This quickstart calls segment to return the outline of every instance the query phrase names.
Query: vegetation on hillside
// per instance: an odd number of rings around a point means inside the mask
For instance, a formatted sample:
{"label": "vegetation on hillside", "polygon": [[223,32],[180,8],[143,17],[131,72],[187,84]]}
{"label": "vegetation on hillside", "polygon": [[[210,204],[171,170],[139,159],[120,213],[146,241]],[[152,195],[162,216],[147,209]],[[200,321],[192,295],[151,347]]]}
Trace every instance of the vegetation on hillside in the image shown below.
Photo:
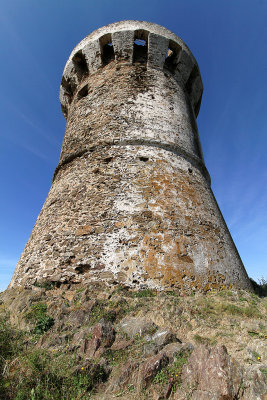
{"label": "vegetation on hillside", "polygon": [[[234,290],[210,290],[205,294],[194,293],[186,295],[173,291],[162,293],[147,289],[138,292],[119,286],[114,289],[80,287],[56,288],[38,288],[18,293],[4,293],[0,307],[0,400],[56,400],[103,399],[111,397],[104,394],[113,384],[112,393],[123,399],[151,399],[153,390],[162,391],[169,398],[175,398],[175,392],[182,383],[182,371],[193,348],[201,345],[208,346],[226,345],[229,352],[242,366],[257,366],[262,374],[266,376],[266,349],[267,329],[266,325],[267,299],[252,293]],[[189,344],[167,361],[163,359],[161,366],[153,372],[148,383],[143,384],[141,392],[137,392],[137,378],[148,360],[152,360],[168,342]],[[141,331],[133,336],[123,331],[121,323],[134,317],[137,321],[147,318],[151,322]],[[132,378],[122,387],[118,387],[118,376],[130,359],[133,370]],[[155,341],[156,333],[162,328],[176,335],[161,345]],[[96,326],[101,327],[100,346],[96,345]],[[96,346],[94,354],[90,354],[90,346]],[[263,282],[262,290],[266,290],[266,282]],[[114,336],[110,344],[106,344],[112,335]],[[104,333],[109,329],[111,333]]]}

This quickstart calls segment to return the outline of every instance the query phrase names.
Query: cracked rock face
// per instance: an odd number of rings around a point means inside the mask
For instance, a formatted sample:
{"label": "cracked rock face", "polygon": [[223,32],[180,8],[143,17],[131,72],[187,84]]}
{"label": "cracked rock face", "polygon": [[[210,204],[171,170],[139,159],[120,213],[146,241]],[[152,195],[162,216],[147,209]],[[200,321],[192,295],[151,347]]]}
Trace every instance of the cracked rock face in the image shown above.
{"label": "cracked rock face", "polygon": [[51,189],[15,271],[10,287],[25,286],[48,281],[63,283],[104,282],[111,286],[116,281],[131,287],[163,289],[173,287],[189,290],[206,290],[212,287],[226,287],[233,286],[250,289],[250,283],[232,239],[211,190],[209,175],[204,163],[196,122],[196,116],[199,110],[203,88],[197,63],[186,45],[173,33],[155,24],[135,21],[125,21],[98,29],[76,46],[67,62],[63,75],[60,92],[62,109],[67,121],[66,131],[59,162],[55,172]]}
{"label": "cracked rock face", "polygon": [[[188,364],[183,371],[183,385],[192,391],[192,399],[232,399],[237,398],[240,391],[242,380],[242,373],[241,368],[230,359],[225,346],[215,347],[214,349],[210,349],[204,346],[199,346],[191,355],[189,359]],[[179,398],[178,393],[176,398]]]}

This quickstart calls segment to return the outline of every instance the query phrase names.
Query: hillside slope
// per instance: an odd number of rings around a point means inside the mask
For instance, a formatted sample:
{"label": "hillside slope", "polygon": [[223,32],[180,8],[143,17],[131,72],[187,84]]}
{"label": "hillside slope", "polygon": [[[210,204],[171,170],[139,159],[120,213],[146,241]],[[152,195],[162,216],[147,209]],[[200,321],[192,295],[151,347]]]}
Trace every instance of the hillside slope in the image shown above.
{"label": "hillside slope", "polygon": [[131,399],[218,400],[237,399],[250,400],[267,400],[267,349],[266,345],[267,333],[266,315],[267,311],[267,299],[245,291],[227,290],[216,291],[212,289],[207,292],[188,295],[174,291],[158,292],[147,290],[136,292],[120,286],[110,288],[103,286],[62,285],[59,289],[48,283],[39,288],[33,285],[32,289],[8,290],[0,294],[0,329],[1,371],[0,398],[4,400],[40,400],[109,399],[114,398]]}

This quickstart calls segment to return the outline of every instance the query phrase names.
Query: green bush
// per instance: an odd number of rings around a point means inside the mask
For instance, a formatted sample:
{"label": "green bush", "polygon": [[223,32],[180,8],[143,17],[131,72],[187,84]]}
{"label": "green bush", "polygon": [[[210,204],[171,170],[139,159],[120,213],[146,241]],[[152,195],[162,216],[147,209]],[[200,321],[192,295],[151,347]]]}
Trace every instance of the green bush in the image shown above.
{"label": "green bush", "polygon": [[51,317],[47,315],[47,305],[44,303],[39,302],[37,303],[32,305],[30,310],[25,316],[25,318],[33,323],[35,323],[35,326],[33,330],[33,333],[38,334],[42,334],[50,329],[54,324],[54,319]]}
{"label": "green bush", "polygon": [[258,283],[256,282],[251,278],[250,277],[250,281],[255,292],[258,296],[262,297],[266,297],[267,295],[267,278],[266,280],[263,276],[261,279],[259,279]]}
{"label": "green bush", "polygon": [[51,317],[47,315],[43,315],[37,319],[35,327],[33,332],[36,334],[42,334],[50,329],[54,324],[54,319]]}

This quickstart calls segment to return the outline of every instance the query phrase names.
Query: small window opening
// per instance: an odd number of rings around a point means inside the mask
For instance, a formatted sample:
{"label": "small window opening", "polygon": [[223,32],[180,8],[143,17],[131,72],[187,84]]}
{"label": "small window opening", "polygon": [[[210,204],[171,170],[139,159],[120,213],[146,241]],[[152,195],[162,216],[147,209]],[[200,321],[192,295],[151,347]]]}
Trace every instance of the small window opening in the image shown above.
{"label": "small window opening", "polygon": [[82,52],[83,51],[78,51],[74,56],[72,59],[73,63],[79,78],[82,79],[89,74],[88,66],[84,55]]}
{"label": "small window opening", "polygon": [[87,96],[88,94],[88,85],[86,85],[78,92],[77,97],[78,101],[79,100]]}
{"label": "small window opening", "polygon": [[181,47],[175,42],[171,40],[170,39],[168,49],[166,53],[164,67],[165,68],[172,72],[174,72],[177,66],[178,62],[179,54],[181,50]]}
{"label": "small window opening", "polygon": [[150,159],[147,157],[139,157],[139,160],[143,162],[146,162]]}
{"label": "small window opening", "polygon": [[148,54],[148,44],[147,46],[148,38],[148,32],[143,30],[138,30],[136,31],[135,32],[134,44],[133,55],[133,62],[145,63],[147,62]]}
{"label": "small window opening", "polygon": [[112,41],[111,34],[107,34],[100,38],[101,56],[103,65],[106,65],[115,59],[114,49]]}

